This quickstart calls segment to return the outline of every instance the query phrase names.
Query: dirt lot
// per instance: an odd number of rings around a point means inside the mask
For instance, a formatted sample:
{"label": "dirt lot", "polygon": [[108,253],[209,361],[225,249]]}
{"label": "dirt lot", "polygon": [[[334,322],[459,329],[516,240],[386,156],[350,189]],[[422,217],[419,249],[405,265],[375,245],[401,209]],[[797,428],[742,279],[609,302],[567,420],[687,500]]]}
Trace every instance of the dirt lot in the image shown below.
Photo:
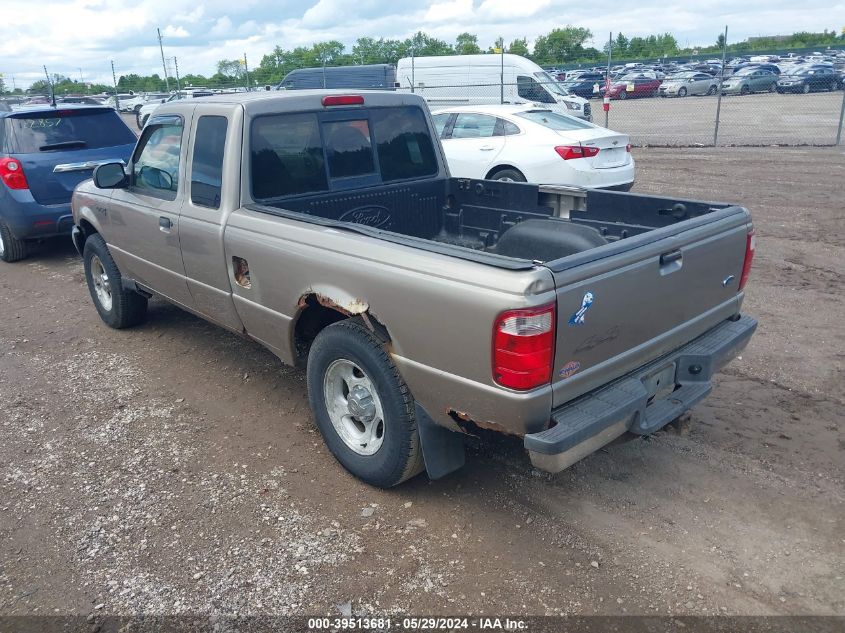
{"label": "dirt lot", "polygon": [[0,270],[0,614],[179,613],[262,614],[420,613],[437,614],[845,614],[845,379],[843,169],[843,149],[638,150],[638,191],[737,201],[752,209],[760,238],[745,309],[761,320],[758,332],[746,352],[720,376],[713,394],[693,411],[690,426],[601,451],[555,477],[532,470],[517,440],[471,439],[466,469],[436,483],[422,476],[392,491],[372,489],[352,478],[326,452],[309,413],[303,373],[282,367],[268,352],[161,302],[152,302],[149,322],[134,330],[115,332],[100,323],[84,285],[82,266],[68,242],[46,245],[30,259]]}

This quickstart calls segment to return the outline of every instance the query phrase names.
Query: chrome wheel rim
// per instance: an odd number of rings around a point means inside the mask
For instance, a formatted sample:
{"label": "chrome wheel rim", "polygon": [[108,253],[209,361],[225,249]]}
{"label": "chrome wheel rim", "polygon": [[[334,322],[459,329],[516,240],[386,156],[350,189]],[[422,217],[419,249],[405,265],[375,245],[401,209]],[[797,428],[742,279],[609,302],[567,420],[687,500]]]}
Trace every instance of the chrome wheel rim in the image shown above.
{"label": "chrome wheel rim", "polygon": [[514,182],[513,178],[506,176],[501,177],[497,178],[497,180],[505,182]]}
{"label": "chrome wheel rim", "polygon": [[337,359],[331,363],[325,371],[323,391],[326,409],[334,429],[346,446],[359,455],[368,456],[375,454],[383,445],[386,429],[382,404],[373,382],[359,366],[347,359]]}
{"label": "chrome wheel rim", "polygon": [[93,255],[90,264],[91,275],[95,291],[98,301],[104,310],[109,311],[112,309],[113,301],[111,283],[107,273],[99,257],[96,255]]}
{"label": "chrome wheel rim", "polygon": [[5,246],[4,241],[2,235],[2,233],[0,233],[0,257],[2,257],[5,253]]}

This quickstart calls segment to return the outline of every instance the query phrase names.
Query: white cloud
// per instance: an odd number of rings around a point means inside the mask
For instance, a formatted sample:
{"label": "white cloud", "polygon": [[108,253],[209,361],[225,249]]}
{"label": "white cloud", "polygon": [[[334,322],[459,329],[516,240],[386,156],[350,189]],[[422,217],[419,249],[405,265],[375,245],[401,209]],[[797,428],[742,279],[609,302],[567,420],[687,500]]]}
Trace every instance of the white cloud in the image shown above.
{"label": "white cloud", "polygon": [[444,22],[464,18],[472,17],[473,13],[473,0],[450,0],[443,2],[436,2],[431,4],[424,17],[424,22]]}
{"label": "white cloud", "polygon": [[180,26],[174,26],[169,24],[162,30],[162,34],[164,37],[179,38],[186,38],[190,36],[190,34],[184,27]]}

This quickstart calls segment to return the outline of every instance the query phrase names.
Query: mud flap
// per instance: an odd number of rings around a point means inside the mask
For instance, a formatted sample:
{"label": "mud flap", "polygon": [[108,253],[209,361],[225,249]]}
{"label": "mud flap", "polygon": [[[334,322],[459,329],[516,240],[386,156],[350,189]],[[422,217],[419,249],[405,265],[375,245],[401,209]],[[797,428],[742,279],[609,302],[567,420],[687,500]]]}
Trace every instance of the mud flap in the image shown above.
{"label": "mud flap", "polygon": [[454,432],[436,424],[419,404],[415,402],[415,412],[426,471],[430,479],[435,480],[443,477],[463,467],[465,462],[464,440],[460,433]]}

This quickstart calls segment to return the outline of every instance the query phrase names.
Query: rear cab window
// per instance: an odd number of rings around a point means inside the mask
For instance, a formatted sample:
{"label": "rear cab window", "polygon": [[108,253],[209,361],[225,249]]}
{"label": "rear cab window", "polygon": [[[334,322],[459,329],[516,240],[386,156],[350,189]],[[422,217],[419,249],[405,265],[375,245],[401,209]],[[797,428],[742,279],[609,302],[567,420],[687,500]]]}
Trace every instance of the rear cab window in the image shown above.
{"label": "rear cab window", "polygon": [[73,109],[14,114],[8,117],[5,133],[6,152],[25,154],[53,151],[63,151],[79,149],[92,149],[135,144],[136,137],[112,108],[105,109]]}
{"label": "rear cab window", "polygon": [[256,201],[388,183],[398,180],[422,178],[438,174],[438,163],[425,115],[419,107],[400,106],[326,113],[304,113],[265,115],[256,118],[252,123],[250,132],[251,176],[252,196]]}
{"label": "rear cab window", "polygon": [[228,127],[227,117],[206,115],[199,118],[196,128],[193,156],[191,163],[191,200],[193,204],[214,209],[219,209],[222,186],[222,174],[226,135]]}

